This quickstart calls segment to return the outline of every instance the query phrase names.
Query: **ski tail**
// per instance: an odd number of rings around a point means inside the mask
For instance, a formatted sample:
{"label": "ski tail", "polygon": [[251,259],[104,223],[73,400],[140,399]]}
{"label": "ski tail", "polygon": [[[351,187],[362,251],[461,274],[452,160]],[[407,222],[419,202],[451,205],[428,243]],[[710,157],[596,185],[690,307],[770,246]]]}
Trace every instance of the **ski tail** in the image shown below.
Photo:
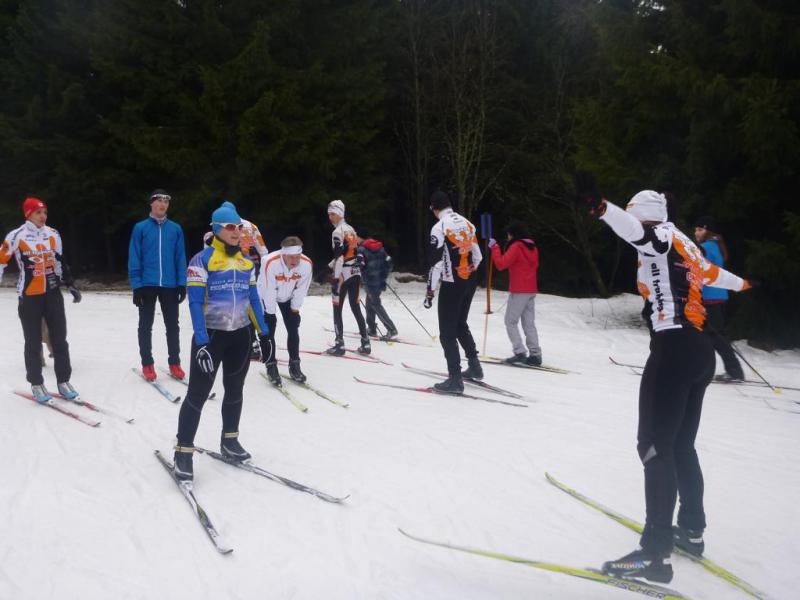
{"label": "ski tail", "polygon": [[[615,521],[639,534],[643,531],[643,525],[635,520],[613,510],[571,488],[558,480],[549,473],[545,473],[548,482],[588,506],[604,514]],[[703,556],[697,557],[675,546],[676,553],[697,563],[713,574],[730,583],[754,598],[763,599],[769,598],[765,594],[724,568]]]}
{"label": "ski tail", "polygon": [[445,542],[441,542],[416,536],[398,528],[399,532],[410,539],[422,543],[493,559],[500,560],[567,575],[596,582],[620,589],[642,594],[651,598],[657,598],[663,600],[688,600],[686,596],[668,588],[638,580],[616,578],[591,569],[584,569],[529,559],[486,550],[457,545]]}
{"label": "ski tail", "polygon": [[233,549],[224,544],[219,533],[212,523],[207,513],[198,502],[193,492],[191,482],[181,481],[175,476],[173,465],[163,456],[159,450],[155,450],[155,456],[169,474],[187,501],[191,506],[198,520],[217,550],[223,555],[231,553]]}

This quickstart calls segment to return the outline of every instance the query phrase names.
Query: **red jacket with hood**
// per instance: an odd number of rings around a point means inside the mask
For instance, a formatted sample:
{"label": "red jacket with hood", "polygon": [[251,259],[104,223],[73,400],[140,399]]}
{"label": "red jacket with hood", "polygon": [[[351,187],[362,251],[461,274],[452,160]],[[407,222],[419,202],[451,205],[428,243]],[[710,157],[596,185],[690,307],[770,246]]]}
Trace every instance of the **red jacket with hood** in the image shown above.
{"label": "red jacket with hood", "polygon": [[510,282],[509,287],[509,293],[538,293],[537,274],[539,263],[538,249],[531,239],[518,239],[511,242],[504,255],[501,250],[499,244],[494,246],[491,250],[492,258],[495,266],[501,271],[508,269]]}

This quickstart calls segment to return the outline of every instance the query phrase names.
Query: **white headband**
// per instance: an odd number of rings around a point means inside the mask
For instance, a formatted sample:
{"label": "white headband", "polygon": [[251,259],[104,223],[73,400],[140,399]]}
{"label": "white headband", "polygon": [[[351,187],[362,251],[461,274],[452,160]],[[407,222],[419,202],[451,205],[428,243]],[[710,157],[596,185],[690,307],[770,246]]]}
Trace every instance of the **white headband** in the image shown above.
{"label": "white headband", "polygon": [[298,255],[302,254],[302,246],[298,245],[291,246],[281,247],[281,255]]}

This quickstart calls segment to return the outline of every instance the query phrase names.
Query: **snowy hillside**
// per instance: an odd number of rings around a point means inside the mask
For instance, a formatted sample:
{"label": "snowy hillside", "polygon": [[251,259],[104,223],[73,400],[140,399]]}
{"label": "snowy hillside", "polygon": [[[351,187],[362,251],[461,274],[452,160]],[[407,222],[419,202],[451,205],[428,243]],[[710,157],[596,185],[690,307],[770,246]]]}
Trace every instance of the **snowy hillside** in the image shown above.
{"label": "snowy hillside", "polygon": [[[351,406],[345,410],[297,387],[289,390],[310,409],[304,415],[264,382],[253,363],[246,385],[240,439],[260,466],[335,495],[351,495],[344,505],[331,504],[199,455],[195,457],[195,494],[234,551],[225,557],[216,552],[173,482],[153,456],[155,448],[171,456],[179,411],[130,371],[138,363],[136,310],[127,293],[86,292],[82,304],[67,303],[68,333],[74,372],[72,381],[84,399],[136,418],[132,425],[100,414],[101,426],[95,430],[11,393],[26,388],[15,291],[0,289],[3,322],[0,349],[0,439],[5,454],[0,466],[0,600],[132,600],[367,599],[437,600],[639,598],[643,596],[562,575],[419,544],[398,534],[398,526],[417,535],[578,567],[595,566],[634,549],[638,536],[547,483],[545,472],[619,512],[643,521],[643,473],[635,448],[638,376],[607,358],[643,365],[649,336],[638,324],[639,298],[624,295],[608,301],[539,296],[537,318],[545,363],[577,372],[567,375],[485,365],[486,381],[524,394],[531,402],[525,408],[362,385],[352,375],[378,381],[426,386],[435,380],[406,371],[400,363],[444,371],[443,354],[389,292],[383,298],[403,337],[429,346],[374,343],[373,353],[394,366],[303,354],[303,366],[312,384]],[[706,555],[774,598],[798,598],[800,542],[800,415],[779,409],[800,409],[800,392],[773,393],[760,387],[710,386],[697,445],[706,480]],[[671,587],[694,599],[747,598],[741,590],[677,556]],[[765,353],[739,343],[738,348],[770,381],[800,387],[800,352]],[[302,313],[301,349],[323,350],[332,340],[330,299],[309,297]],[[207,403],[197,437],[198,445],[217,449],[220,429],[219,399]],[[436,312],[423,310],[420,284],[399,285],[406,304],[436,334]],[[499,309],[489,320],[488,354],[506,356],[510,351]],[[183,360],[188,373],[191,328],[187,305],[181,306]],[[483,341],[482,293],[477,293],[470,323],[480,348]],[[153,337],[157,365],[167,366],[163,326],[158,315]],[[162,383],[179,395],[186,389],[159,372]],[[493,293],[493,307],[502,309],[506,294]],[[45,383],[56,387],[50,359]],[[285,347],[285,331],[279,323],[278,346]],[[346,308],[345,329],[356,328]],[[99,416],[76,406],[83,416]]]}

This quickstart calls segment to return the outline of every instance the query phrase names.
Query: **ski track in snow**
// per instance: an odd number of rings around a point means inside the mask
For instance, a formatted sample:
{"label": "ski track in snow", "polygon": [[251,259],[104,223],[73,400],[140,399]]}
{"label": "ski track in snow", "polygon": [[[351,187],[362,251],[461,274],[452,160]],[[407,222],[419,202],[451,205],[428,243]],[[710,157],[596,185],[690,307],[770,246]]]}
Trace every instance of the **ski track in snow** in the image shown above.
{"label": "ski track in snow", "polygon": [[[87,292],[81,305],[66,304],[74,384],[87,400],[136,418],[134,425],[71,405],[67,408],[103,421],[96,430],[12,394],[26,387],[15,290],[0,289],[0,308],[6,316],[0,353],[0,440],[9,452],[0,469],[0,600],[97,599],[389,599],[634,598],[642,596],[557,574],[418,544],[398,534],[397,526],[423,536],[576,567],[594,566],[634,549],[637,535],[564,494],[545,481],[544,471],[619,512],[643,521],[643,476],[635,445],[639,377],[610,363],[607,357],[642,365],[648,352],[648,332],[637,325],[641,301],[630,294],[607,300],[538,296],[537,321],[546,363],[579,372],[568,375],[484,365],[486,381],[538,400],[526,409],[359,384],[351,377],[424,386],[436,380],[405,371],[399,363],[445,370],[439,342],[431,342],[391,293],[382,297],[402,336],[431,347],[373,342],[373,352],[394,366],[301,355],[310,383],[351,406],[347,411],[295,386],[287,389],[310,409],[303,415],[258,375],[261,364],[252,363],[246,384],[240,439],[261,467],[335,495],[352,495],[343,505],[330,504],[201,455],[195,455],[195,494],[234,553],[223,557],[216,552],[176,487],[152,454],[157,448],[171,458],[179,410],[129,371],[138,364],[137,315],[128,294]],[[768,408],[763,399],[787,407],[800,393],[710,385],[697,444],[706,479],[707,556],[775,598],[795,598],[800,581],[795,563],[800,551],[800,435],[800,416]],[[674,557],[675,578],[669,586],[695,599],[746,598],[744,593],[685,560]],[[785,385],[800,386],[800,352],[765,353],[738,342],[738,347],[763,375]],[[329,298],[309,297],[302,312],[301,348],[323,350],[332,340]],[[196,440],[199,446],[218,448],[222,386],[218,376],[216,400],[207,402]],[[502,320],[505,293],[494,292],[487,353],[500,356],[511,354]],[[401,284],[397,291],[430,331],[437,332],[436,312],[422,309],[422,284]],[[476,293],[470,323],[480,349],[483,343],[483,294]],[[191,324],[186,303],[180,309],[184,366],[188,373]],[[153,336],[157,365],[167,365],[163,323],[157,316]],[[183,396],[186,388],[159,373],[163,385]],[[45,383],[56,387],[50,358]],[[285,346],[285,330],[279,320],[277,344]],[[345,310],[345,329],[356,329],[349,310]]]}

